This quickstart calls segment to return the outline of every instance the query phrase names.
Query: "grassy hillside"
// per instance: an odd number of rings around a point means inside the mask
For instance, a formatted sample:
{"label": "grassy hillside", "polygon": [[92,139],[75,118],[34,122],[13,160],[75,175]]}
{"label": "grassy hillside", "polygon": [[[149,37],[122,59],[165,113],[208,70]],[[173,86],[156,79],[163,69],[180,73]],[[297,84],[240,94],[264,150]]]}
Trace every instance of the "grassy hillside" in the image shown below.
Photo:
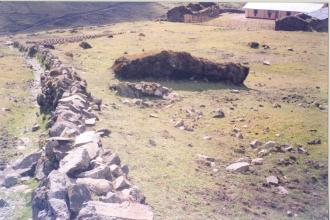
{"label": "grassy hillside", "polygon": [[131,3],[109,2],[0,2],[0,34],[7,34],[21,32],[23,31],[28,32],[58,28],[79,26],[96,25],[108,24],[125,21],[135,21],[152,19],[164,15],[166,12],[166,7],[157,3]]}

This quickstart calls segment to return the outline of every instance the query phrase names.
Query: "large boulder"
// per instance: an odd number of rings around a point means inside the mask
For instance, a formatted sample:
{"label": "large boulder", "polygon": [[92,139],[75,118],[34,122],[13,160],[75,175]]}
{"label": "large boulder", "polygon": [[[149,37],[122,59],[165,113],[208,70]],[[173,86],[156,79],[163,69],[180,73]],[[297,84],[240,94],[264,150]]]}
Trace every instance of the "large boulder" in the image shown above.
{"label": "large boulder", "polygon": [[110,191],[113,189],[111,182],[107,180],[103,179],[84,178],[78,178],[76,181],[77,184],[84,185],[91,191],[98,195],[105,195]]}
{"label": "large boulder", "polygon": [[235,84],[242,84],[246,78],[249,72],[249,68],[240,64],[232,63],[217,63],[201,58],[194,57],[190,54],[186,52],[163,51],[153,54],[144,54],[137,58],[135,57],[121,57],[117,59],[112,67],[115,74],[118,78],[127,79],[161,78],[164,79],[189,79],[215,81],[229,81]]}
{"label": "large boulder", "polygon": [[77,219],[82,220],[92,220],[90,219],[97,220],[118,219],[141,220],[153,220],[153,214],[149,206],[137,203],[124,202],[122,203],[107,203],[96,201],[89,201],[85,207],[79,212]]}
{"label": "large boulder", "polygon": [[84,185],[74,185],[70,187],[69,186],[68,193],[69,202],[70,210],[74,213],[78,213],[81,208],[85,202],[91,200],[91,194],[88,188]]}
{"label": "large boulder", "polygon": [[35,170],[36,165],[38,161],[41,156],[42,152],[40,150],[35,152],[34,152],[18,159],[12,164],[12,167],[15,171],[16,169],[18,173],[22,174],[22,176],[29,175],[33,175]]}
{"label": "large boulder", "polygon": [[88,169],[90,162],[90,158],[88,153],[86,149],[81,148],[77,148],[69,152],[69,154],[63,158],[60,162],[60,164],[59,171],[68,174],[69,176],[73,176],[79,173]]}

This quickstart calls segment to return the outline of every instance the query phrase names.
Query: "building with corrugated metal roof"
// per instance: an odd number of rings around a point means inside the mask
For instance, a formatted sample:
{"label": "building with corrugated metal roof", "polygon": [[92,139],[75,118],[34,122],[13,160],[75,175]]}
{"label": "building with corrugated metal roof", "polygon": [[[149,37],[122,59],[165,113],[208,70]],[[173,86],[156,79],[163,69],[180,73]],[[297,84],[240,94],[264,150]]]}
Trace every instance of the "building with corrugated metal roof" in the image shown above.
{"label": "building with corrugated metal roof", "polygon": [[249,18],[270,19],[273,20],[287,16],[295,15],[301,13],[310,13],[321,9],[324,5],[325,4],[319,3],[260,3],[254,2],[256,3],[247,3],[243,8],[245,11],[245,15],[248,19]]}

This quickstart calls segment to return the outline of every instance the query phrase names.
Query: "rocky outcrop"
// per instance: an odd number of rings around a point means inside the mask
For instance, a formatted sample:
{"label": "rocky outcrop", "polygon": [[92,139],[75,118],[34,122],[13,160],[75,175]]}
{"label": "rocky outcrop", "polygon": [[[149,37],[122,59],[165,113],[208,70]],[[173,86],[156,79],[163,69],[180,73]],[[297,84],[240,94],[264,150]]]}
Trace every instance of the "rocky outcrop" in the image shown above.
{"label": "rocky outcrop", "polygon": [[240,64],[234,63],[217,63],[201,58],[194,57],[190,54],[186,52],[162,51],[161,52],[149,55],[144,54],[138,57],[139,58],[125,56],[117,59],[112,67],[115,74],[118,78],[127,79],[143,79],[148,78],[171,79],[183,79],[206,80],[215,82],[222,81],[231,82],[235,84],[243,84],[249,72],[249,68]]}
{"label": "rocky outcrop", "polygon": [[[109,219],[110,217],[136,219],[152,219],[153,213],[145,203],[145,198],[139,190],[127,177],[128,169],[126,165],[122,165],[120,158],[109,150],[105,150],[102,145],[101,137],[109,135],[110,131],[106,129],[96,130],[92,129],[98,118],[95,111],[100,111],[101,101],[92,97],[87,91],[86,84],[71,67],[67,67],[44,46],[36,45],[29,47],[16,43],[16,47],[26,52],[28,56],[37,57],[44,66],[45,70],[41,77],[41,87],[42,92],[38,97],[38,101],[41,111],[50,113],[50,118],[48,123],[49,137],[44,147],[44,151],[36,152],[18,160],[10,169],[27,170],[40,181],[39,185],[32,195],[33,220],[59,219],[63,220],[76,219]],[[9,187],[16,184],[18,178],[16,174],[5,176],[3,185]],[[117,199],[110,199],[112,193]],[[128,206],[123,203],[129,202]]]}

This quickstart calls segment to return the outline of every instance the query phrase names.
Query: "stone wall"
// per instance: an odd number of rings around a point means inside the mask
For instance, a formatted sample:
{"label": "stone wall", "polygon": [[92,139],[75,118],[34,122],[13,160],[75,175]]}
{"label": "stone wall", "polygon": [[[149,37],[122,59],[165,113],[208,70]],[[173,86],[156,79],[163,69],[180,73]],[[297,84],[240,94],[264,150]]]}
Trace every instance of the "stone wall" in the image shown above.
{"label": "stone wall", "polygon": [[[81,79],[72,67],[66,66],[46,48],[40,45],[35,45],[28,47],[15,41],[14,45],[29,56],[38,58],[46,70],[41,77],[41,88],[42,92],[37,99],[41,111],[50,113],[50,119],[48,123],[49,131],[49,137],[42,151],[33,157],[34,168],[30,174],[40,181],[39,185],[33,193],[32,198],[33,219],[47,220],[52,219],[80,219],[153,219],[153,214],[149,206],[145,204],[145,198],[139,189],[128,180],[128,167],[122,164],[118,155],[103,147],[101,138],[110,134],[109,129],[94,130],[94,126],[98,119],[96,112],[100,110],[101,100],[95,99],[87,90],[87,83]],[[19,167],[22,162],[18,161],[14,165]]]}

